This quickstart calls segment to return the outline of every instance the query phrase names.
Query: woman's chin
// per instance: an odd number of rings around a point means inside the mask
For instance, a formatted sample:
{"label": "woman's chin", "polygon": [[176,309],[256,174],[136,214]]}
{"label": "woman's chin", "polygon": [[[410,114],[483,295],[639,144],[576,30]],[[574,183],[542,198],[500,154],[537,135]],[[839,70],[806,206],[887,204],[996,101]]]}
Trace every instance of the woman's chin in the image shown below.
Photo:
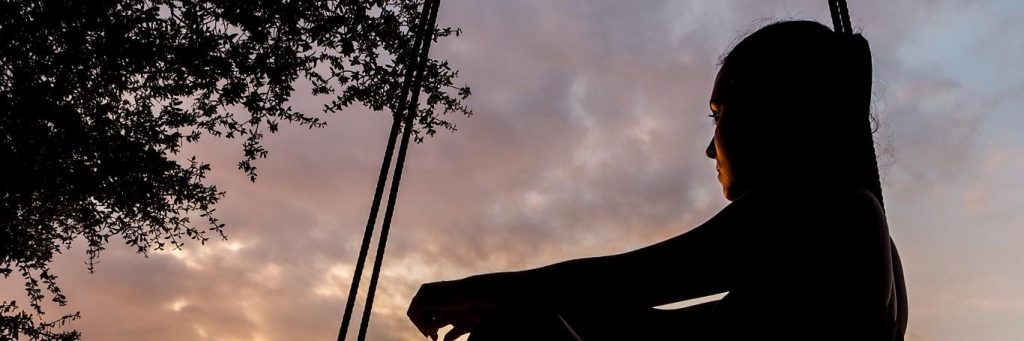
{"label": "woman's chin", "polygon": [[728,187],[724,186],[723,185],[722,193],[723,191],[723,195],[727,200],[731,201],[735,199],[735,197]]}
{"label": "woman's chin", "polygon": [[735,186],[723,185],[723,194],[727,200],[732,201],[736,200],[744,194],[749,191],[749,188],[739,188]]}

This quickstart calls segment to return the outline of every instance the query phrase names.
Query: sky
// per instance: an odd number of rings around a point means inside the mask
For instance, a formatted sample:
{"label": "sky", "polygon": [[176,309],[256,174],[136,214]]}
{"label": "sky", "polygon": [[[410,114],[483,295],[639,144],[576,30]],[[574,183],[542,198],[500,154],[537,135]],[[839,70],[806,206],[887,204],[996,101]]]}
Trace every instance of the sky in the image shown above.
{"label": "sky", "polygon": [[[446,0],[442,3],[438,23],[463,28],[463,35],[434,44],[432,57],[449,61],[474,92],[467,102],[477,113],[472,117],[447,117],[459,127],[455,134],[443,133],[411,147],[369,331],[370,340],[423,340],[403,313],[419,284],[488,272],[525,269],[574,258],[625,252],[683,233],[703,222],[727,204],[715,179],[714,163],[703,152],[713,132],[707,104],[720,56],[745,35],[777,19],[808,19],[830,24],[826,0],[632,1]],[[875,72],[873,108],[879,119],[877,141],[890,231],[903,256],[910,303],[909,340],[1010,340],[1024,337],[1024,268],[1017,261],[1024,258],[1024,181],[1017,176],[1024,171],[1024,117],[1016,113],[1024,101],[1024,38],[1024,3],[1010,0],[851,1],[852,22],[872,43]],[[320,131],[291,126],[265,139],[270,155],[259,163],[259,180],[253,184],[234,166],[242,157],[240,141],[207,140],[186,150],[213,164],[210,181],[228,192],[217,210],[230,238],[143,257],[124,245],[110,244],[92,275],[86,270],[84,249],[79,244],[58,257],[53,267],[71,304],[50,312],[81,311],[84,317],[72,324],[89,340],[327,340],[336,336],[390,123],[389,114],[354,108],[339,114],[323,115],[329,125]],[[19,277],[0,281],[0,294],[22,300]],[[315,113],[326,99],[299,95],[291,104]],[[800,164],[799,150],[794,150],[791,163]]]}

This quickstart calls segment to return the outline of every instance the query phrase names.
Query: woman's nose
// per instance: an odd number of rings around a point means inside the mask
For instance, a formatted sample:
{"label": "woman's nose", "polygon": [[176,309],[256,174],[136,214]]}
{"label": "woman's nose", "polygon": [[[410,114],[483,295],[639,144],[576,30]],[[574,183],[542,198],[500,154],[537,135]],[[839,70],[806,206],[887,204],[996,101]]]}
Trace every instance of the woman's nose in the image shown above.
{"label": "woman's nose", "polygon": [[705,152],[706,152],[706,156],[712,159],[717,159],[717,154],[716,149],[714,143],[714,139],[712,139],[709,144]]}

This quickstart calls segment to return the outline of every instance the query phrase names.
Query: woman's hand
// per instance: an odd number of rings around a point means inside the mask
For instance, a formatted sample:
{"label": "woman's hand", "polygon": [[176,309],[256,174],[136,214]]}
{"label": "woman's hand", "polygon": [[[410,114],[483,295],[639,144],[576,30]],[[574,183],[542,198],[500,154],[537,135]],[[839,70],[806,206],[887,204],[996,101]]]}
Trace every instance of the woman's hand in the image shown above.
{"label": "woman's hand", "polygon": [[407,315],[420,332],[436,341],[439,328],[449,325],[454,326],[445,336],[444,341],[450,341],[472,331],[488,312],[497,307],[494,301],[485,299],[480,294],[482,289],[474,279],[469,278],[455,281],[438,282],[423,284],[411,302]]}

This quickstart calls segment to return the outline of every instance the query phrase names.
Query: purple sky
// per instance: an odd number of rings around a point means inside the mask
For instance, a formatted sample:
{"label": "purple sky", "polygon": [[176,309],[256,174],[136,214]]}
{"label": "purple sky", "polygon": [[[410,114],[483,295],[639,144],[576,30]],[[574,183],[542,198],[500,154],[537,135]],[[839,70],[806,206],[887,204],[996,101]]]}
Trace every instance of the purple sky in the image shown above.
{"label": "purple sky", "polygon": [[[810,19],[828,23],[826,1],[553,1],[451,0],[443,2],[438,22],[464,29],[463,36],[437,43],[431,54],[454,64],[475,93],[468,102],[478,114],[472,118],[450,117],[459,127],[457,134],[442,133],[411,149],[371,326],[371,340],[423,340],[403,314],[419,283],[494,271],[521,269],[573,258],[627,251],[687,231],[725,206],[711,161],[702,155],[713,130],[706,105],[720,56],[742,35],[776,19]],[[875,109],[880,117],[878,141],[891,232],[903,255],[910,295],[909,340],[1009,340],[1024,337],[1024,250],[1024,187],[1018,177],[1024,170],[1024,118],[1014,110],[1024,105],[1024,39],[1024,4],[1012,0],[851,1],[853,22],[872,43],[875,61]],[[319,340],[335,338],[388,130],[389,115],[356,109],[326,117],[330,127],[313,131],[291,126],[266,139],[271,155],[257,164],[262,173],[254,185],[233,166],[242,157],[238,141],[208,140],[187,150],[214,164],[211,181],[228,191],[218,209],[230,239],[142,257],[115,243],[103,254],[95,274],[85,272],[83,247],[74,248],[59,257],[54,267],[72,303],[66,310],[81,310],[85,317],[74,324],[90,340]],[[20,278],[0,281],[0,292],[21,301]],[[293,105],[316,113],[324,99],[301,97]],[[800,163],[799,151],[794,151],[792,162]]]}

